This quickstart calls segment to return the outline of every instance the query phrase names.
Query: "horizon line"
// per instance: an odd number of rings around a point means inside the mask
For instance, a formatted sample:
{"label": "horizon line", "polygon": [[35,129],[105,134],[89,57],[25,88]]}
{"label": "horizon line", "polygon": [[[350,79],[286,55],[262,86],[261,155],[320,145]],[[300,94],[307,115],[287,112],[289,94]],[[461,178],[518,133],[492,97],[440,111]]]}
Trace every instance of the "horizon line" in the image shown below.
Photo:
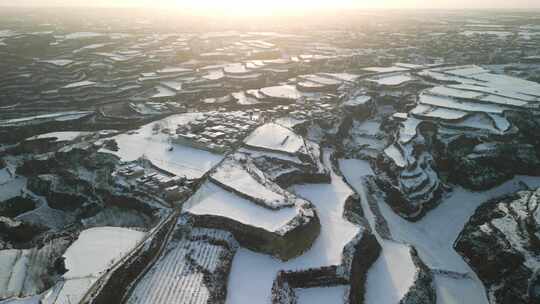
{"label": "horizon line", "polygon": [[[462,8],[427,7],[423,8],[411,7],[390,7],[386,8],[380,7],[341,7],[331,8],[315,7],[310,9],[315,10],[333,11],[340,10],[363,11],[413,11],[411,10],[420,11],[521,11],[540,10],[540,5],[536,7],[517,7],[513,8],[507,7],[496,7],[484,8],[480,7]],[[71,9],[75,8],[88,9],[151,9],[156,10],[163,9],[186,10],[184,11],[197,10],[201,9],[191,7],[171,6],[173,7],[161,6],[154,6],[154,7],[143,5],[114,5],[110,6],[104,5],[53,5],[49,6],[35,5],[24,5],[0,4],[0,7],[4,8],[23,9],[31,8],[34,9]]]}

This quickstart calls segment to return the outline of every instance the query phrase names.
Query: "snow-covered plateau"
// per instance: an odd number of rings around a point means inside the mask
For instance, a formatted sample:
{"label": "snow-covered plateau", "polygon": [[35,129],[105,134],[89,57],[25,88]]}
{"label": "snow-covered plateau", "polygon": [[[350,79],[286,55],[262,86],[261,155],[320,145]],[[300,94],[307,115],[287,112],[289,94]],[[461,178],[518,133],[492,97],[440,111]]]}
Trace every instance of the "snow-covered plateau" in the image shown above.
{"label": "snow-covered plateau", "polygon": [[270,26],[275,17],[244,19],[238,28],[234,17],[177,17],[173,10],[162,15],[153,10],[85,10],[83,14],[55,8],[41,10],[0,9],[0,282],[0,304],[540,304],[540,28],[538,16],[529,11],[454,12],[349,12],[326,18],[306,13],[296,18],[280,17],[277,26]]}

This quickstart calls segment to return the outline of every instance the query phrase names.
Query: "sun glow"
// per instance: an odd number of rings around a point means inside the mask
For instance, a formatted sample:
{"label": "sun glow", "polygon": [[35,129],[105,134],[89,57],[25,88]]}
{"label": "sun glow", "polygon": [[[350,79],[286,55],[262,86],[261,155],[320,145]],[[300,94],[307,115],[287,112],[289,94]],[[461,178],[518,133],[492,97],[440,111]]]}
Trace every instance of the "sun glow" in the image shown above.
{"label": "sun glow", "polygon": [[258,16],[292,14],[316,10],[332,9],[354,7],[354,0],[335,0],[331,1],[325,0],[276,0],[268,1],[246,0],[176,0],[175,7],[196,11],[198,13],[211,15],[215,14],[235,16]]}
{"label": "sun glow", "polygon": [[177,8],[200,14],[219,14],[225,16],[241,16],[278,15],[294,12],[307,16],[312,10],[321,11],[345,9],[349,8],[370,9],[445,9],[517,8],[537,9],[540,2],[536,0],[453,0],[94,0],[90,1],[86,0],[0,0],[0,6],[37,7],[100,7],[115,8],[119,7],[140,8],[157,8],[169,10]]}

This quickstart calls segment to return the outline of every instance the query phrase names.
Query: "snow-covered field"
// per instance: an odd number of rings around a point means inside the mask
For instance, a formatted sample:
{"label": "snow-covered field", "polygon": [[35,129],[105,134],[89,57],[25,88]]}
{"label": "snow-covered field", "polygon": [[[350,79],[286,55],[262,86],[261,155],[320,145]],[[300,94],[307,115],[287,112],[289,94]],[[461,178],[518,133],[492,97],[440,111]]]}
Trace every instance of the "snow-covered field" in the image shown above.
{"label": "snow-covered field", "polygon": [[252,72],[248,69],[247,69],[245,65],[241,63],[233,63],[235,64],[230,64],[226,66],[225,65],[224,72],[227,74],[244,74]]}
{"label": "snow-covered field", "polygon": [[[403,122],[400,131],[400,143],[405,143],[416,136],[416,128],[421,120],[438,120],[440,125],[452,132],[460,131],[464,129],[471,129],[492,134],[503,135],[514,130],[511,123],[506,117],[506,112],[510,110],[517,110],[530,112],[538,111],[540,107],[540,84],[509,76],[492,73],[483,67],[472,65],[465,66],[437,68],[421,71],[421,75],[428,76],[443,81],[450,81],[460,83],[443,86],[438,86],[425,90],[420,94],[419,103],[415,108],[410,111],[408,119]],[[397,151],[387,150],[393,154]],[[399,160],[396,156],[392,158]]]}
{"label": "snow-covered field", "polygon": [[236,151],[250,155],[253,158],[262,157],[266,157],[278,159],[297,164],[301,165],[302,161],[296,156],[294,156],[287,154],[277,152],[267,151],[262,151],[246,148],[241,148]]}
{"label": "snow-covered field", "polygon": [[45,304],[69,304],[78,303],[84,296],[87,290],[96,282],[97,278],[89,276],[89,277],[76,278],[64,281],[60,281],[53,287],[51,291],[47,292],[42,302]]}
{"label": "snow-covered field", "polygon": [[[352,191],[343,181],[340,177],[332,172],[330,184],[311,184],[294,186],[292,191],[300,196],[309,200],[316,206],[321,225],[320,235],[315,241],[311,249],[301,256],[286,262],[281,262],[268,255],[260,254],[244,249],[240,249],[235,256],[229,280],[227,303],[232,304],[245,304],[270,303],[272,284],[279,270],[296,270],[341,264],[341,257],[344,246],[359,232],[360,228],[345,220],[342,215],[345,201]],[[332,301],[338,297],[338,293],[343,294],[343,288],[320,289],[316,288],[298,292],[301,303],[340,303]],[[317,298],[316,294],[324,293],[328,291],[332,293],[320,298],[317,302],[305,302]],[[324,155],[325,165],[329,167],[329,153],[327,150]],[[324,299],[331,299],[331,302],[325,302]]]}
{"label": "snow-covered field", "polygon": [[368,81],[374,82],[378,84],[378,85],[387,86],[398,86],[411,81],[415,79],[409,74],[398,74],[394,75],[390,75],[382,77],[379,77],[368,79]]}
{"label": "snow-covered field", "polygon": [[232,93],[232,96],[237,100],[236,102],[241,105],[252,105],[259,104],[262,102],[257,99],[247,95],[246,92],[242,91],[238,92],[236,92]]}
{"label": "snow-covered field", "polygon": [[[466,275],[464,278],[454,278],[436,273],[435,278],[438,302],[446,304],[471,303],[487,303],[483,285],[462,258],[453,248],[454,242],[470,217],[479,205],[487,200],[501,195],[513,192],[519,189],[519,182],[523,182],[532,188],[540,186],[540,178],[519,176],[491,190],[480,192],[472,192],[459,187],[449,194],[438,207],[431,211],[422,219],[415,223],[404,220],[396,214],[385,204],[379,204],[380,209],[389,226],[393,238],[398,241],[413,245],[418,251],[420,257],[428,267],[434,270],[443,270]],[[365,161],[357,160],[342,160],[339,165],[347,179],[360,194],[364,191],[361,183],[362,173],[370,170],[369,166]],[[368,279],[368,285],[375,279],[370,276],[381,264],[373,268]],[[383,242],[383,256],[386,256],[387,242]],[[368,299],[376,288],[368,287]],[[400,271],[399,267],[388,267],[388,271]],[[371,302],[366,303],[395,303],[382,301]],[[364,203],[364,210],[369,210],[368,206]],[[390,277],[395,277],[395,274],[386,274]],[[372,212],[366,212],[369,216]]]}
{"label": "snow-covered field", "polygon": [[300,289],[296,290],[296,294],[298,298],[298,304],[328,303],[328,304],[333,303],[337,304],[342,303],[347,296],[347,287],[343,286],[337,286],[333,287],[314,288],[304,289]]}
{"label": "snow-covered field", "polygon": [[40,248],[35,247],[28,249],[9,249],[0,251],[0,299],[12,297],[22,297],[39,293],[48,287],[50,277],[48,276],[50,262],[61,254],[69,244],[67,240],[57,239]]}
{"label": "snow-covered field", "polygon": [[[65,265],[68,270],[56,284],[44,294],[43,303],[77,303],[85,293],[104,271],[118,261],[139,243],[145,234],[131,229],[111,227],[101,227],[84,230],[76,241],[68,247],[63,256],[65,260]],[[0,252],[0,298],[23,296],[38,293],[50,284],[48,275],[51,258],[55,258],[63,252],[69,244],[67,240],[57,239],[41,248],[36,248],[20,250],[4,250]]]}
{"label": "snow-covered field", "polygon": [[20,125],[27,124],[39,123],[41,121],[50,120],[59,121],[63,121],[76,120],[93,114],[93,112],[83,111],[72,111],[68,112],[60,112],[35,116],[26,117],[13,119],[0,120],[0,126]]}
{"label": "snow-covered field", "polygon": [[499,38],[505,38],[514,34],[512,32],[504,31],[482,31],[468,30],[460,33],[462,35],[468,36],[481,35],[493,35],[498,37]]}
{"label": "snow-covered field", "polygon": [[320,75],[335,78],[339,80],[346,81],[354,81],[360,77],[360,75],[353,74],[349,73],[320,73]]}
{"label": "snow-covered field", "polygon": [[298,76],[301,78],[309,81],[312,82],[324,85],[338,85],[342,83],[343,82],[332,78],[322,77],[325,75],[305,75],[303,76]]}
{"label": "snow-covered field", "polygon": [[396,145],[391,145],[385,149],[384,152],[387,156],[391,158],[398,167],[405,168],[408,164],[408,162],[403,155]]}
{"label": "snow-covered field", "polygon": [[429,106],[421,104],[412,109],[410,113],[411,114],[417,117],[422,118],[432,119],[433,118],[438,119],[444,121],[451,121],[451,122],[465,118],[469,113],[459,110],[458,110]]}
{"label": "snow-covered field", "polygon": [[[182,304],[188,303],[199,304],[207,303],[212,294],[208,287],[214,282],[207,281],[204,272],[208,270],[210,276],[219,276],[216,271],[224,262],[220,259],[230,253],[229,249],[226,245],[213,244],[209,241],[184,239],[180,240],[172,239],[167,245],[165,252],[143,277],[131,293],[127,302],[131,304],[140,303],[171,304],[175,303]],[[229,245],[225,231],[220,231],[210,236]],[[210,232],[205,231],[205,236]],[[220,235],[225,237],[221,239]]]}
{"label": "snow-covered field", "polygon": [[26,139],[27,141],[31,140],[46,139],[53,139],[58,142],[65,141],[71,141],[81,136],[83,136],[89,134],[89,132],[67,131],[63,131],[65,132],[54,132],[37,135]]}
{"label": "snow-covered field", "polygon": [[364,105],[372,100],[372,99],[370,96],[366,95],[361,95],[347,101],[342,104],[345,106],[349,106],[353,107],[355,106]]}
{"label": "snow-covered field", "polygon": [[368,278],[366,284],[366,291],[365,304],[371,304],[398,303],[408,291],[414,281],[416,269],[410,255],[410,247],[403,244],[384,240],[382,246],[382,250],[381,255],[368,272]]}
{"label": "snow-covered field", "polygon": [[279,193],[273,190],[278,190],[278,186],[274,189],[270,189],[270,184],[262,184],[259,180],[265,183],[265,177],[262,172],[253,166],[244,168],[237,160],[229,159],[220,164],[216,171],[210,176],[213,180],[234,190],[253,198],[263,200],[269,207],[278,208],[285,206],[292,206],[293,202],[288,202],[287,198],[284,193]]}
{"label": "snow-covered field", "polygon": [[20,176],[13,177],[11,176],[7,176],[11,174],[5,169],[2,169],[0,175],[0,202],[20,195],[22,189],[26,188],[27,178]]}
{"label": "snow-covered field", "polygon": [[68,84],[62,87],[62,89],[77,89],[85,87],[88,87],[96,85],[96,82],[90,81],[84,80],[86,81],[81,81]]}
{"label": "snow-covered field", "polygon": [[365,121],[360,123],[356,121],[355,120],[353,127],[354,128],[352,131],[359,135],[374,136],[376,136],[380,131],[380,129],[381,123],[376,121]]}
{"label": "snow-covered field", "polygon": [[389,304],[398,303],[407,292],[413,283],[416,273],[416,269],[413,263],[408,246],[404,244],[391,241],[379,237],[375,229],[375,219],[368,205],[365,190],[362,183],[364,177],[374,174],[368,162],[361,160],[340,160],[339,164],[344,176],[360,195],[362,203],[362,207],[369,222],[382,247],[381,255],[369,271],[366,284],[365,304]]}
{"label": "snow-covered field", "polygon": [[468,91],[460,90],[456,88],[447,87],[443,86],[437,86],[426,91],[430,94],[435,95],[453,97],[459,98],[470,99],[475,99],[479,98],[483,95],[482,94],[474,91]]}
{"label": "snow-covered field", "polygon": [[56,60],[43,60],[39,62],[41,62],[51,64],[56,66],[61,67],[67,66],[75,62],[72,60],[62,59],[58,59]]}
{"label": "snow-covered field", "polygon": [[446,68],[442,68],[442,70],[446,73],[458,76],[470,76],[478,74],[482,74],[488,72],[490,72],[489,71],[479,66],[473,65],[467,65],[469,66],[454,67]]}
{"label": "snow-covered field", "polygon": [[258,128],[249,135],[244,141],[245,144],[252,147],[265,149],[293,154],[299,151],[304,145],[304,141],[302,137],[293,132],[293,131],[275,123],[268,123]]}
{"label": "snow-covered field", "polygon": [[227,191],[216,185],[210,182],[206,182],[184,205],[183,211],[198,215],[211,215],[225,217],[250,226],[259,227],[269,231],[276,231],[294,218],[297,213],[296,209],[291,207],[278,210],[271,210],[258,205],[237,195]]}
{"label": "snow-covered field", "polygon": [[93,32],[73,32],[75,33],[70,33],[65,35],[64,37],[66,40],[77,39],[86,39],[100,37],[104,35],[106,35],[105,34]]}
{"label": "snow-covered field", "polygon": [[85,230],[80,234],[78,239],[70,246],[64,255],[66,268],[69,270],[64,274],[64,278],[68,279],[93,275],[97,275],[112,265],[133,248],[143,237],[145,233],[125,228],[109,227],[98,227]]}
{"label": "snow-covered field", "polygon": [[172,97],[176,95],[176,92],[164,86],[156,86],[155,88],[156,92],[155,94],[150,97],[152,98],[159,98]]}
{"label": "snow-covered field", "polygon": [[69,247],[64,255],[66,268],[69,270],[63,275],[63,279],[58,282],[45,296],[44,303],[64,304],[77,303],[82,299],[88,290],[101,274],[121,259],[133,249],[143,238],[145,233],[126,228],[112,227],[99,227],[85,230],[80,234],[78,239]]}
{"label": "snow-covered field", "polygon": [[[200,177],[222,160],[223,156],[191,147],[170,142],[169,135],[165,134],[160,131],[153,131],[154,125],[159,124],[162,128],[176,128],[177,125],[187,123],[203,116],[201,113],[191,113],[187,114],[174,115],[157,122],[150,123],[133,132],[124,133],[114,137],[120,150],[115,152],[104,149],[100,151],[115,154],[124,161],[133,161],[144,156],[156,166],[175,175],[184,176],[191,179]],[[169,151],[172,146],[173,150]]]}
{"label": "snow-covered field", "polygon": [[165,302],[168,303],[185,303],[183,299],[193,299],[196,295],[203,304],[209,299],[209,293],[203,284],[203,277],[202,273],[195,273],[188,275],[185,274],[191,266],[186,260],[186,256],[190,255],[189,248],[184,248],[184,246],[178,246],[171,250],[161,259],[157,263],[152,270],[137,287],[131,297],[129,298],[128,303],[166,303],[161,301],[168,299],[175,302]]}
{"label": "snow-covered field", "polygon": [[[462,83],[458,85],[449,85],[450,88],[474,92],[470,93],[463,92],[457,94],[465,94],[484,93],[489,94],[491,99],[493,96],[506,97],[506,103],[514,103],[522,101],[537,101],[540,96],[540,85],[534,82],[506,75],[492,73],[488,70],[478,66],[472,65],[467,66],[453,67],[437,68],[420,72],[421,75],[428,76],[443,81],[452,81]],[[499,101],[504,104],[504,99]]]}
{"label": "snow-covered field", "polygon": [[363,70],[370,72],[381,73],[387,73],[400,72],[407,71],[410,69],[396,66],[391,66],[393,67],[372,67],[364,68]]}
{"label": "snow-covered field", "polygon": [[457,109],[462,111],[479,112],[495,113],[500,114],[507,109],[506,107],[494,104],[483,104],[461,101],[457,101],[454,99],[447,97],[435,96],[424,93],[420,95],[420,103],[423,104],[452,109]]}
{"label": "snow-covered field", "polygon": [[11,174],[8,170],[8,168],[3,168],[5,169],[0,169],[0,185],[3,185],[7,183],[12,179]]}
{"label": "snow-covered field", "polygon": [[282,85],[284,86],[280,86],[268,87],[260,89],[260,92],[264,95],[271,98],[286,99],[288,99],[292,101],[302,97],[304,95],[299,91],[297,90],[295,86],[289,85]]}

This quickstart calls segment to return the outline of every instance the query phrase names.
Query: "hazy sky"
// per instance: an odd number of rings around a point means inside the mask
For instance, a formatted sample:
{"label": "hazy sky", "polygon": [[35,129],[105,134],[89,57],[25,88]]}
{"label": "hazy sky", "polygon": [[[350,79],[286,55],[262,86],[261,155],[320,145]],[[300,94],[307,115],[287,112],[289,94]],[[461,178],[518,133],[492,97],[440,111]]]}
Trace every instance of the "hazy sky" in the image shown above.
{"label": "hazy sky", "polygon": [[282,9],[286,7],[291,7],[296,8],[302,6],[306,6],[314,8],[340,8],[347,7],[370,8],[430,8],[453,9],[464,9],[481,8],[486,9],[519,8],[523,9],[532,8],[540,8],[540,0],[272,0],[268,1],[252,0],[89,0],[20,0],[16,1],[10,0],[0,0],[0,5],[9,6],[121,6],[178,7],[185,7],[198,9],[208,7],[229,8],[248,7],[251,9],[257,8],[261,9],[274,8]]}

